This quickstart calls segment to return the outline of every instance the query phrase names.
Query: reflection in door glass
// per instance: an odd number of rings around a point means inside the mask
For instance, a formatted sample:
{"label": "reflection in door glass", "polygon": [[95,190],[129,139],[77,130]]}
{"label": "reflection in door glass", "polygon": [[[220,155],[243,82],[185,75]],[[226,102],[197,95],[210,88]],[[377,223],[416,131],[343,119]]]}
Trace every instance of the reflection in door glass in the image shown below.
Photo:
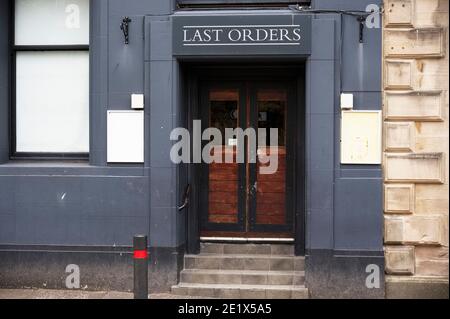
{"label": "reflection in door glass", "polygon": [[[214,163],[209,165],[209,211],[208,220],[212,223],[238,223],[238,183],[239,179],[238,170],[238,165],[234,160],[232,164],[220,163]],[[222,138],[221,147],[218,148],[222,158],[223,163],[225,160],[225,154],[232,152],[234,159],[236,155],[236,141],[232,139],[225,141],[226,136],[225,131],[226,128],[237,128],[238,124],[239,110],[239,90],[211,90],[209,95],[210,105],[210,121],[209,126],[220,130],[222,134]],[[212,156],[217,155],[212,152]]]}
{"label": "reflection in door glass", "polygon": [[270,145],[270,137],[269,132],[270,128],[278,128],[278,147],[274,148],[266,147],[258,147],[258,154],[265,153],[269,155],[271,151],[277,150],[278,154],[278,169],[276,173],[268,175],[260,174],[260,167],[267,164],[260,164],[258,160],[257,171],[257,187],[256,220],[256,224],[282,225],[286,224],[286,123],[287,91],[284,89],[275,90],[266,89],[258,91],[257,97],[258,117],[258,128],[267,128],[267,138],[266,145]]}

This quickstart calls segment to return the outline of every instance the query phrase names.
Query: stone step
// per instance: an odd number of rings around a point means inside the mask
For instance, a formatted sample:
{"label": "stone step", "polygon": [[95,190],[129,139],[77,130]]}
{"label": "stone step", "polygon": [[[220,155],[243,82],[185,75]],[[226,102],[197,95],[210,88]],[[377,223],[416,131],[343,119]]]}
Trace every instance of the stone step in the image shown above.
{"label": "stone step", "polygon": [[231,299],[309,299],[308,289],[303,286],[269,285],[271,286],[257,285],[207,284],[201,284],[181,283],[178,285],[172,287],[172,293],[176,295],[189,296],[194,296],[210,298]]}
{"label": "stone step", "polygon": [[208,254],[251,254],[274,255],[279,255],[294,256],[294,245],[282,244],[236,244],[214,243],[201,243],[201,253]]}
{"label": "stone step", "polygon": [[269,255],[257,255],[251,254],[247,255],[229,254],[225,255],[213,254],[200,254],[198,255],[185,255],[184,262],[184,269],[201,269],[224,270],[253,270],[276,271],[304,271],[305,261],[304,257],[283,256]]}
{"label": "stone step", "polygon": [[244,270],[218,270],[196,269],[186,269],[181,272],[180,281],[184,283],[215,284],[238,284],[261,285],[291,285],[300,286],[305,284],[305,273],[302,271],[266,271]]}

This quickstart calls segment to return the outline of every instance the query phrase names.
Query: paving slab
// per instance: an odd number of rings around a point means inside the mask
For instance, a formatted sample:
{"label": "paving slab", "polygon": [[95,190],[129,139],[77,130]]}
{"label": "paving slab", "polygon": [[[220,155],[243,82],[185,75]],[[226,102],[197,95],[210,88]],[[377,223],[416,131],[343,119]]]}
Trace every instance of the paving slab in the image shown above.
{"label": "paving slab", "polygon": [[[67,290],[33,289],[0,289],[0,299],[7,299],[11,300],[18,299],[42,299],[40,300],[49,299],[133,299],[133,294],[129,292],[105,291],[79,291]],[[162,293],[158,294],[150,294],[149,299],[198,299],[198,297],[182,296],[178,296],[167,293]]]}

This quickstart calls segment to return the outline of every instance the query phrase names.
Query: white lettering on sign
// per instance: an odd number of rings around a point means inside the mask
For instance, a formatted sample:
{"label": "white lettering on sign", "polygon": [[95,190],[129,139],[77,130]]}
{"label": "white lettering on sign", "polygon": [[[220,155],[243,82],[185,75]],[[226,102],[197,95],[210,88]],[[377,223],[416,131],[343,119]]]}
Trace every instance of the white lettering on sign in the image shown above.
{"label": "white lettering on sign", "polygon": [[302,38],[300,25],[250,25],[246,26],[183,26],[183,46],[216,46],[239,45],[257,45],[261,46],[272,45],[299,45]]}

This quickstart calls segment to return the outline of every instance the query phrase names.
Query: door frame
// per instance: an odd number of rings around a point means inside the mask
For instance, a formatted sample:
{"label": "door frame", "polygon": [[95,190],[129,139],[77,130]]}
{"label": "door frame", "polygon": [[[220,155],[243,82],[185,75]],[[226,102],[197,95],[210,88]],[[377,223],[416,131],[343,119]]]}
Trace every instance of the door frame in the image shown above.
{"label": "door frame", "polygon": [[[192,133],[192,119],[201,118],[199,107],[199,81],[204,77],[213,75],[219,80],[223,81],[236,79],[237,75],[257,80],[268,76],[272,80],[280,79],[292,81],[296,86],[296,114],[294,118],[296,121],[293,145],[295,159],[293,176],[295,176],[291,202],[286,204],[294,205],[294,223],[295,254],[299,256],[304,256],[306,247],[306,159],[306,120],[305,63],[276,65],[264,63],[256,64],[239,64],[183,63],[182,67],[185,78],[184,88],[186,92],[186,96],[184,105],[187,111],[184,118],[180,119],[187,129]],[[198,164],[188,164],[187,169],[188,179],[192,190],[190,194],[190,205],[186,211],[186,249],[188,254],[198,254],[200,250],[200,216],[198,208],[200,203],[198,185],[199,181]]]}

